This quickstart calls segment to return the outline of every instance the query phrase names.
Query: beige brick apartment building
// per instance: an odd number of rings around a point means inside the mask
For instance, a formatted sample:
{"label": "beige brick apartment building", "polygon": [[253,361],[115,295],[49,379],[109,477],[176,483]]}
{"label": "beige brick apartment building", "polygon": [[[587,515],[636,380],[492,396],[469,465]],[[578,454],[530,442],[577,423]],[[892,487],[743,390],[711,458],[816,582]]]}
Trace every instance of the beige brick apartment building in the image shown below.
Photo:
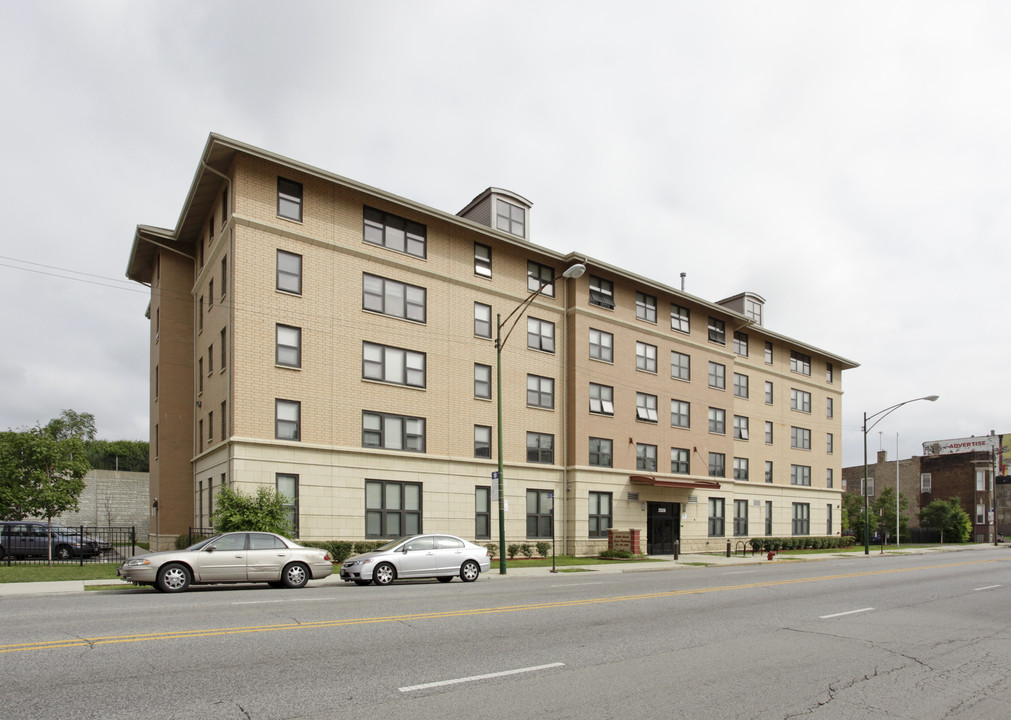
{"label": "beige brick apartment building", "polygon": [[[221,136],[210,135],[175,229],[137,226],[127,276],[151,287],[151,493],[158,506],[151,530],[165,543],[190,526],[208,526],[215,492],[225,483],[250,492],[261,486],[276,487],[290,498],[299,537],[306,539],[386,538],[421,530],[451,532],[473,540],[497,542],[498,508],[492,476],[498,465],[495,325],[540,289],[501,350],[507,542],[530,542],[556,535],[559,552],[587,554],[606,545],[608,528],[641,530],[644,552],[670,552],[675,539],[683,550],[723,549],[728,541],[759,535],[837,535],[840,529],[842,372],[855,363],[764,328],[762,297],[747,292],[716,304],[580,254],[559,254],[530,242],[530,202],[509,191],[489,187],[455,216]],[[558,277],[575,262],[587,267],[577,280]]]}

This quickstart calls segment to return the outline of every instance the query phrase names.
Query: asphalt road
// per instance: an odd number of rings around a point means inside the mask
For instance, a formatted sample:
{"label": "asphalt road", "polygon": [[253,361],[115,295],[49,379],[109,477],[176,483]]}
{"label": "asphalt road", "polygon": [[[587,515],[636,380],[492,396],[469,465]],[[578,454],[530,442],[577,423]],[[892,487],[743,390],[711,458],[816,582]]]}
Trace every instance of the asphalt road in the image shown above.
{"label": "asphalt road", "polygon": [[134,590],[3,600],[0,667],[1,718],[234,718],[241,720],[284,718],[675,718],[932,718],[984,720],[1009,717],[1011,553],[1007,547],[932,555],[857,557],[813,562],[670,569],[629,573],[583,572],[481,579],[475,583],[401,582],[385,588],[327,585],[303,589],[197,588],[181,596]]}

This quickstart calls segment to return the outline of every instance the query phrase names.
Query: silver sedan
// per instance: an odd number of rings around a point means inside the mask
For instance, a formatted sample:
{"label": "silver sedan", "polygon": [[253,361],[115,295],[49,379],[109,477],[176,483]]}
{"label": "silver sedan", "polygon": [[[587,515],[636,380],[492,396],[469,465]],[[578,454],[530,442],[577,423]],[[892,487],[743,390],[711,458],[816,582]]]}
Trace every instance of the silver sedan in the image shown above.
{"label": "silver sedan", "polygon": [[465,582],[474,582],[481,573],[489,570],[491,561],[486,548],[454,536],[438,534],[408,536],[390,542],[371,552],[349,558],[341,566],[340,577],[347,582],[354,582],[359,585],[367,585],[374,581],[378,585],[387,585],[399,578],[411,578],[434,577],[443,582],[448,582],[458,576]]}
{"label": "silver sedan", "polygon": [[120,577],[136,584],[152,585],[164,592],[182,592],[192,584],[266,582],[277,587],[302,588],[311,579],[322,579],[332,574],[333,566],[330,556],[325,550],[300,546],[293,541],[276,534],[260,532],[231,532],[218,535],[197,543],[185,549],[152,553],[131,558],[122,564],[117,572]]}

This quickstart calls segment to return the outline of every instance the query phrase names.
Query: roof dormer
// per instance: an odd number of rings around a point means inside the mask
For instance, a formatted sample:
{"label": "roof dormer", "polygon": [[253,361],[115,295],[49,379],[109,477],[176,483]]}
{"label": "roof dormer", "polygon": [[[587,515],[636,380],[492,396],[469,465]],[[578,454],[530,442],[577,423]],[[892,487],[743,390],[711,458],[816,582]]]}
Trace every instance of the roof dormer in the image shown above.
{"label": "roof dormer", "polygon": [[761,326],[763,325],[764,305],[766,299],[755,293],[749,292],[745,292],[720,301],[716,303],[733,311],[746,316],[755,324]]}
{"label": "roof dormer", "polygon": [[529,213],[532,203],[518,194],[499,188],[490,187],[473,199],[458,215],[465,218],[529,241]]}

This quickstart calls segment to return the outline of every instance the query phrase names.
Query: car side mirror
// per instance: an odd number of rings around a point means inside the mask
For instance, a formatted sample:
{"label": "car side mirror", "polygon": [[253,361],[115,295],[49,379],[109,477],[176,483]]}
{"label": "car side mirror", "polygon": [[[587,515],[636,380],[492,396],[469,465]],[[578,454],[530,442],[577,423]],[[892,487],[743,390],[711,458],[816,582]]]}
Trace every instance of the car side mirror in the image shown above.
{"label": "car side mirror", "polygon": [[205,547],[205,551],[211,553],[209,552],[214,552],[216,548],[213,545],[206,548]]}

